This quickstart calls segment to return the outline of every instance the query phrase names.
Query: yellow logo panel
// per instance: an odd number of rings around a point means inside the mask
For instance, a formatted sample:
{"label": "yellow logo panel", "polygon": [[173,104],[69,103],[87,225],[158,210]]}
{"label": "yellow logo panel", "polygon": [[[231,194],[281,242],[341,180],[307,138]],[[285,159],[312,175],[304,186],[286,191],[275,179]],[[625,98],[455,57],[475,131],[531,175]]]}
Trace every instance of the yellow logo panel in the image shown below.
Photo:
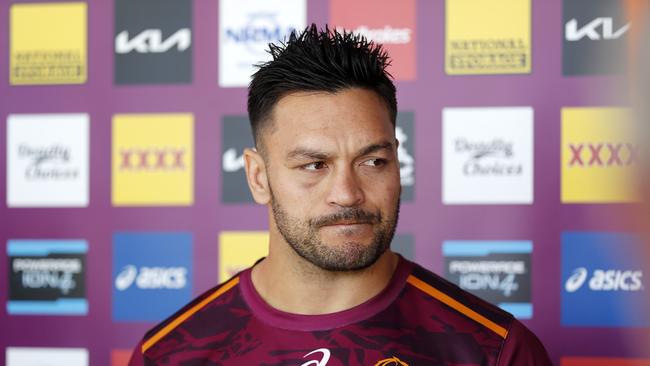
{"label": "yellow logo panel", "polygon": [[57,84],[80,84],[85,82],[87,78],[87,3],[50,3],[14,4],[10,11],[10,85]]}
{"label": "yellow logo panel", "polygon": [[446,0],[446,21],[445,62],[446,73],[450,75],[493,74],[512,74],[529,73],[531,69],[531,0],[492,0],[488,1],[466,0]]}
{"label": "yellow logo panel", "polygon": [[632,138],[632,122],[628,110],[620,108],[562,108],[562,166],[561,199],[563,203],[615,203],[636,201],[636,195],[633,186],[633,174],[637,161],[638,149]]}
{"label": "yellow logo panel", "polygon": [[221,283],[227,280],[242,270],[251,266],[259,259],[268,255],[269,236],[267,232],[239,231],[226,231],[219,234],[219,282]]}
{"label": "yellow logo panel", "polygon": [[193,205],[194,150],[193,129],[194,119],[192,114],[120,114],[113,117],[112,172],[112,201],[114,206],[130,206]]}

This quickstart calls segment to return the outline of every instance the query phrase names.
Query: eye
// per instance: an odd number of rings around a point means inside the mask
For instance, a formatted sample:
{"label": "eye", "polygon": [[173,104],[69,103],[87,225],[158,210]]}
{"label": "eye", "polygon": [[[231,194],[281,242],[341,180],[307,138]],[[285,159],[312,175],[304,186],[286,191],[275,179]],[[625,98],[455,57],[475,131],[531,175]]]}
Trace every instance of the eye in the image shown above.
{"label": "eye", "polygon": [[384,166],[387,162],[387,160],[385,159],[375,158],[377,159],[370,159],[363,162],[362,164],[368,166],[375,167],[379,167]]}
{"label": "eye", "polygon": [[320,170],[326,167],[325,163],[321,161],[317,161],[319,162],[313,162],[302,166],[301,168],[304,170],[311,171],[315,171]]}

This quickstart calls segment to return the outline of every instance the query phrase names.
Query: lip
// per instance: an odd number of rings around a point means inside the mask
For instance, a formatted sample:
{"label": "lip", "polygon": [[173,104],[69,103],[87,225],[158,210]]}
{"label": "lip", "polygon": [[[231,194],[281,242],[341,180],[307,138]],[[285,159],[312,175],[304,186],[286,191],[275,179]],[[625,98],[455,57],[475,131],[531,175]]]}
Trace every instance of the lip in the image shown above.
{"label": "lip", "polygon": [[366,222],[340,222],[338,223],[324,225],[324,227],[331,226],[329,227],[339,226],[343,227],[344,226],[349,226],[366,225],[370,225],[370,223]]}

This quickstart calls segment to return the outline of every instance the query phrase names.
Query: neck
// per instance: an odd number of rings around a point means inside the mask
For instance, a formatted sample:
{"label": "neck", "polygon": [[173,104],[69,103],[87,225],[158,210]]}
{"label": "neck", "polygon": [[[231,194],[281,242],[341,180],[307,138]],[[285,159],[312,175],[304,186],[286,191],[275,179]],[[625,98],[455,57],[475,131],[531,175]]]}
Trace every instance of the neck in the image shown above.
{"label": "neck", "polygon": [[297,254],[287,244],[277,249],[271,242],[269,256],[253,268],[251,276],[254,288],[269,305],[278,310],[296,314],[314,315],[331,313],[345,310],[365,302],[379,293],[387,286],[397,266],[398,258],[393,252],[387,251],[372,265],[365,269],[357,271],[335,272],[324,270],[308,262]]}

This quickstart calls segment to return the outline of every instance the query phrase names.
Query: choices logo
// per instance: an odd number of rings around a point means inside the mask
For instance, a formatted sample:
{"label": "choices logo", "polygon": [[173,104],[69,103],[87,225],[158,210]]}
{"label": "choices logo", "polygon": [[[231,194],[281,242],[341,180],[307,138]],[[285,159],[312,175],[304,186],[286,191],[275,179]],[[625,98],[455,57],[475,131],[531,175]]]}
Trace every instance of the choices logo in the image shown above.
{"label": "choices logo", "polygon": [[6,347],[6,366],[32,366],[55,365],[78,366],[89,366],[89,353],[87,349],[81,348],[47,348],[25,347]]}
{"label": "choices logo", "polygon": [[254,145],[250,124],[247,116],[225,116],[222,121],[221,147],[222,159],[222,181],[221,188],[222,202],[227,203],[254,203],[253,199],[248,187],[244,169],[244,163],[243,152],[245,148],[252,148]]}
{"label": "choices logo", "polygon": [[444,108],[443,113],[443,203],[448,204],[529,204],[533,202],[533,109],[528,107],[507,107],[505,108]]}
{"label": "choices logo", "polygon": [[89,194],[89,117],[85,114],[41,114],[31,115],[15,114],[8,117],[7,134],[7,206],[12,207],[84,207],[88,205]]}
{"label": "choices logo", "polygon": [[561,184],[562,202],[567,203],[611,203],[636,201],[632,184],[633,178],[640,154],[633,138],[633,123],[627,110],[618,108],[562,108],[562,180]]}
{"label": "choices logo", "polygon": [[445,259],[445,277],[462,288],[508,311],[520,319],[528,319],[532,317],[533,311],[533,306],[531,302],[531,256],[533,244],[529,241],[445,241],[443,245],[443,255]]}
{"label": "choices logo", "polygon": [[190,300],[192,292],[192,237],[190,233],[114,233],[113,241],[113,319],[117,321],[159,321],[170,315]]}
{"label": "choices logo", "polygon": [[268,255],[268,242],[269,244],[268,232],[248,232],[224,231],[219,234],[219,276],[218,280],[221,284],[241,271],[253,265],[259,259]]}
{"label": "choices logo", "polygon": [[565,232],[562,236],[562,324],[568,326],[647,327],[650,323],[650,316],[647,312],[650,302],[650,297],[646,291],[644,273],[648,272],[648,265],[644,260],[644,243],[641,238],[631,234],[615,233]]}
{"label": "choices logo", "polygon": [[623,1],[619,0],[594,0],[587,3],[580,0],[564,0],[563,5],[564,32],[563,47],[563,75],[586,75],[620,73],[624,71],[625,65],[626,46],[625,39],[631,24],[625,17]]}
{"label": "choices logo", "polygon": [[401,197],[402,202],[411,201],[413,200],[415,188],[415,149],[414,116],[414,112],[399,112],[397,116],[397,122],[395,130],[395,134],[399,144],[397,151],[400,168],[400,177],[402,189]]}
{"label": "choices logo", "polygon": [[330,5],[330,24],[341,30],[340,28],[360,34],[373,41],[382,44],[390,55],[394,62],[387,68],[396,80],[413,80],[416,76],[416,0],[403,0],[399,2],[395,2],[388,0],[364,0],[351,2],[343,0],[331,0]]}
{"label": "choices logo", "polygon": [[80,84],[85,83],[87,76],[87,4],[83,2],[69,2],[67,3],[48,3],[12,4],[10,11],[10,71],[9,76],[11,85],[60,84]]}
{"label": "choices logo", "polygon": [[9,297],[7,305],[7,313],[14,315],[18,314],[39,315],[45,314],[60,315],[86,315],[88,311],[88,303],[86,299],[86,255],[88,248],[87,242],[80,240],[9,240],[7,246],[7,252],[9,259]]}
{"label": "choices logo", "polygon": [[193,201],[193,175],[194,165],[193,146],[194,142],[193,129],[193,114],[126,114],[113,116],[112,189],[113,206],[159,205],[191,205]]}
{"label": "choices logo", "polygon": [[477,2],[470,0],[446,0],[446,20],[445,61],[447,74],[452,75],[485,74],[512,74],[529,73],[531,69],[531,0],[502,0],[498,2]]}
{"label": "choices logo", "polygon": [[115,84],[134,84],[189,83],[192,79],[192,0],[115,0]]}
{"label": "choices logo", "polygon": [[294,30],[303,30],[306,26],[306,0],[220,0],[219,8],[219,87],[247,87],[251,76],[255,71],[255,64],[270,60],[270,56],[267,52],[269,43],[276,43],[282,40]]}

